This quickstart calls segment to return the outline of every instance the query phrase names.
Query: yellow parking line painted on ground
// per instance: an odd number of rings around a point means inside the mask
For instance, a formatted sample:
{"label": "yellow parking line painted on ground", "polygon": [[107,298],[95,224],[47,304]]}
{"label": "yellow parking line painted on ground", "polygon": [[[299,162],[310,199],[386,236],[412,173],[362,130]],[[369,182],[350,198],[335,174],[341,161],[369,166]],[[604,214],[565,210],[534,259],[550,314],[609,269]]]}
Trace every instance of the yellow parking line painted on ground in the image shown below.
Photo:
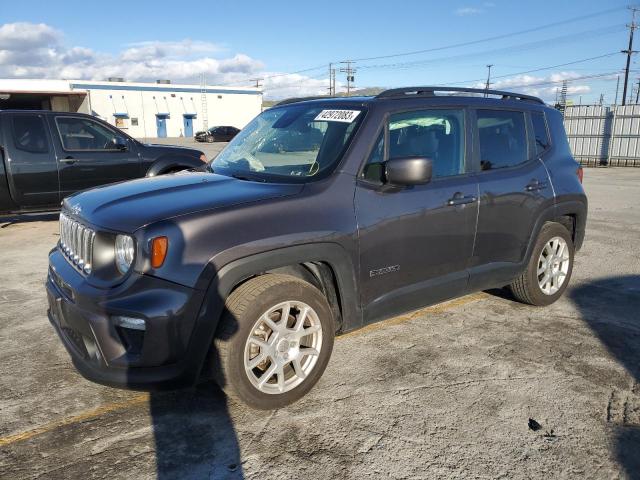
{"label": "yellow parking line painted on ground", "polygon": [[124,401],[110,403],[81,413],[76,415],[45,424],[30,430],[0,438],[0,447],[14,443],[24,441],[39,435],[56,429],[65,426],[93,419],[108,413],[138,405],[145,403],[149,400],[149,394],[143,393]]}
{"label": "yellow parking line painted on ground", "polygon": [[[90,420],[115,411],[122,410],[148,402],[150,394],[144,393],[123,401],[110,403],[96,408],[37,427],[33,429],[0,438],[0,447],[28,440],[34,437],[62,427]],[[363,334],[389,326],[399,324],[430,313],[439,313],[485,298],[487,294],[477,293],[432,306],[370,325],[360,329],[341,335],[337,339]]]}
{"label": "yellow parking line painted on ground", "polygon": [[363,334],[375,330],[387,327],[387,326],[400,324],[421,316],[436,313],[440,313],[487,297],[486,293],[475,293],[449,301],[428,307],[386,320],[371,324],[363,328],[358,329],[339,336],[337,339]]}

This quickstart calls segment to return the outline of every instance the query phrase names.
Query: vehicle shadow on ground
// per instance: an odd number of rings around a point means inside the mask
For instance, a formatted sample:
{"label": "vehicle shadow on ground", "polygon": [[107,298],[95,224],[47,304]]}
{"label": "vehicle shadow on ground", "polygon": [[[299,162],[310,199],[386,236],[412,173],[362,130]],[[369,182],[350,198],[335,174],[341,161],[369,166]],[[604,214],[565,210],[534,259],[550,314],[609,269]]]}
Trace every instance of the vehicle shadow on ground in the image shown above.
{"label": "vehicle shadow on ground", "polygon": [[151,393],[150,398],[150,412],[152,417],[156,454],[157,478],[161,480],[176,479],[244,479],[239,446],[232,420],[228,411],[227,398],[213,382],[206,382],[191,390],[161,393]]}
{"label": "vehicle shadow on ground", "polygon": [[612,356],[621,364],[632,377],[632,383],[625,388],[612,388],[612,396],[606,410],[606,421],[610,424],[613,434],[613,444],[615,448],[615,456],[629,479],[640,479],[640,288],[640,275],[627,275],[610,277],[579,285],[569,290],[569,297],[577,306],[582,318],[596,335]]}
{"label": "vehicle shadow on ground", "polygon": [[36,214],[28,215],[6,216],[0,216],[0,229],[7,228],[15,224],[26,223],[30,222],[51,221],[57,220],[59,217],[59,213],[55,212],[51,212],[49,213]]}

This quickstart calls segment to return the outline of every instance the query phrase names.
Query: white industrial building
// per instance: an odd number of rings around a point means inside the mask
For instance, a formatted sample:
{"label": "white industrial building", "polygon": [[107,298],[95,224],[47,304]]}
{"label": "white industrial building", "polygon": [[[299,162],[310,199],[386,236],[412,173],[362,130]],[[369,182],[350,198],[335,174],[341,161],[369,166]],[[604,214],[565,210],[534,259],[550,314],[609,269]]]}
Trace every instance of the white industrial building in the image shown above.
{"label": "white industrial building", "polygon": [[138,138],[161,137],[189,137],[199,130],[218,125],[227,125],[242,128],[262,110],[262,92],[255,88],[206,86],[173,84],[166,80],[160,80],[155,83],[139,83],[125,82],[118,78],[107,81],[24,79],[0,79],[0,109],[20,108],[89,113],[102,119]]}

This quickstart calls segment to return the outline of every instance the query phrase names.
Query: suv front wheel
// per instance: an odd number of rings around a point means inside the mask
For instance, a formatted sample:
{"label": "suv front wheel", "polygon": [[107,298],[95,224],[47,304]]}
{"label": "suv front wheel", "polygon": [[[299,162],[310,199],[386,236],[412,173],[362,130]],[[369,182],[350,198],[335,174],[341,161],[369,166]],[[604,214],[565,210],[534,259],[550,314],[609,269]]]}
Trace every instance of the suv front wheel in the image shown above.
{"label": "suv front wheel", "polygon": [[319,379],[325,369],[331,354],[334,340],[334,324],[330,308],[324,295],[312,285],[293,276],[274,274],[266,274],[247,281],[231,293],[226,303],[226,311],[222,319],[215,342],[218,358],[214,368],[216,380],[227,395],[258,409],[276,409],[294,402],[307,393]]}
{"label": "suv front wheel", "polygon": [[539,306],[544,306],[553,303],[562,295],[568,284],[572,273],[574,254],[574,245],[569,231],[562,225],[558,223],[546,223],[541,229],[526,270],[510,284],[511,291],[515,298],[524,303]]}

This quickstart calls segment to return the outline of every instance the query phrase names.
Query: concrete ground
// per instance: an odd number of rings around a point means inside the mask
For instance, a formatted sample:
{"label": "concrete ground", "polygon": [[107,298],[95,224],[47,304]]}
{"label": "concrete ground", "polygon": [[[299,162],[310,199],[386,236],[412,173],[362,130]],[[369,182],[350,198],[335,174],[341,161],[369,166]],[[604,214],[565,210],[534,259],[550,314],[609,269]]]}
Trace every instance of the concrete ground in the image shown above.
{"label": "concrete ground", "polygon": [[[45,217],[19,223],[0,224],[0,478],[15,479],[271,478],[640,478],[640,169],[587,169],[584,182],[591,201],[586,243],[577,258],[570,288],[559,302],[545,309],[514,303],[505,292],[480,293],[374,325],[338,338],[331,361],[319,384],[300,402],[275,412],[258,412],[228,401],[211,383],[193,390],[149,395],[97,386],[79,377],[45,316],[46,299],[43,286],[47,265],[47,252],[57,241],[57,222]],[[527,427],[530,417],[542,426],[536,432]]]}

